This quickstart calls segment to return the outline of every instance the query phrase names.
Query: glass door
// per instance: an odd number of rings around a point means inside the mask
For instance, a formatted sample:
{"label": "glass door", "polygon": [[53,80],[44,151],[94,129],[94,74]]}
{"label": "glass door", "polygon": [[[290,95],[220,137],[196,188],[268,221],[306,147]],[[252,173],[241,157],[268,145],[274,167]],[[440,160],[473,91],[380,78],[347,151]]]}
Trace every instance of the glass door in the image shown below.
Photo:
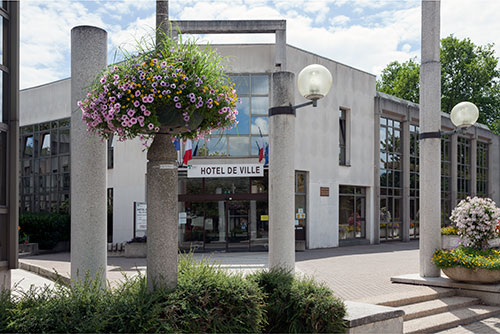
{"label": "glass door", "polygon": [[227,215],[226,220],[227,250],[230,251],[238,250],[242,251],[246,251],[250,250],[250,235],[249,231],[252,230],[251,223],[249,219],[249,211],[250,201],[226,201]]}
{"label": "glass door", "polygon": [[225,201],[220,201],[216,202],[205,202],[205,223],[204,227],[205,231],[205,236],[204,249],[208,251],[222,250],[226,250],[226,245],[225,218],[226,212],[225,205]]}

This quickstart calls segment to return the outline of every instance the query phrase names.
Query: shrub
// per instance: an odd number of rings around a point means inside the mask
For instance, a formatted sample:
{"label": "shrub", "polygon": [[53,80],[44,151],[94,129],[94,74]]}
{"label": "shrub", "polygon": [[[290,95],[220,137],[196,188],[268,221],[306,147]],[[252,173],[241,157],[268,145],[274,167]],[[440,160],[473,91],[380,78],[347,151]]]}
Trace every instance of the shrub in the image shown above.
{"label": "shrub", "polygon": [[456,226],[448,226],[446,227],[442,227],[441,230],[441,235],[458,235],[458,230]]}
{"label": "shrub", "polygon": [[480,198],[476,197],[472,198],[468,197],[458,204],[452,212],[450,220],[456,224],[458,230],[458,234],[468,246],[480,249],[486,244],[488,240],[493,238],[496,236],[495,229],[497,223],[500,218],[500,211],[492,200],[488,198]]}
{"label": "shrub", "polygon": [[42,213],[26,213],[20,214],[19,221],[21,232],[25,233],[29,238],[30,242],[38,243],[41,250],[42,249],[51,249],[60,241],[70,241],[70,216],[65,214],[53,213]]}
{"label": "shrub", "polygon": [[206,262],[196,265],[192,258],[180,258],[178,286],[175,290],[158,289],[153,293],[148,291],[146,279],[142,276],[129,279],[113,289],[103,289],[98,283],[88,280],[80,284],[73,283],[71,287],[57,285],[55,289],[32,289],[15,298],[5,294],[0,296],[0,332],[93,333],[139,333],[168,332],[172,333],[223,332],[253,333],[259,332],[263,325],[264,313],[263,294],[254,282],[246,280],[240,275],[232,274]]}
{"label": "shrub", "polygon": [[324,285],[316,283],[311,279],[298,279],[289,272],[282,270],[269,270],[260,272],[250,275],[249,279],[254,281],[259,285],[266,295],[265,299],[266,305],[267,326],[264,332],[271,333],[336,333],[345,331],[346,325],[343,319],[346,312],[344,303],[333,295],[332,291]]}
{"label": "shrub", "polygon": [[500,270],[500,251],[492,249],[484,250],[480,250],[469,247],[460,247],[456,249],[437,250],[433,256],[432,261],[438,268],[463,267],[471,269],[479,269],[477,268],[492,270]]}

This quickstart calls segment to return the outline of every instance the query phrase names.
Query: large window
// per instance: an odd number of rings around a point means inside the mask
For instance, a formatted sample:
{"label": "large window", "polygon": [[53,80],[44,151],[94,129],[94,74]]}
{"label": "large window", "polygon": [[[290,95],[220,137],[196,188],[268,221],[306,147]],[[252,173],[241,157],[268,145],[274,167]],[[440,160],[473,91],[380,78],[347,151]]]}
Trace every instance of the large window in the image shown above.
{"label": "large window", "polygon": [[409,125],[410,133],[410,187],[409,191],[410,201],[410,210],[409,214],[410,222],[410,226],[409,235],[411,239],[418,238],[419,234],[419,126],[415,125]]}
{"label": "large window", "polygon": [[342,165],[348,165],[347,156],[347,128],[348,124],[347,119],[347,110],[341,108],[340,110],[339,108],[339,164]]}
{"label": "large window", "polygon": [[441,223],[443,226],[447,226],[450,224],[451,206],[451,142],[450,137],[448,135],[441,137]]}
{"label": "large window", "polygon": [[269,102],[269,75],[265,74],[242,74],[238,75],[231,75],[231,80],[235,83],[235,87],[239,100],[242,102],[237,106],[238,112],[237,118],[238,124],[231,129],[223,131],[217,131],[205,140],[201,140],[193,144],[194,146],[198,145],[198,155],[233,156],[258,156],[260,147],[264,149],[268,144],[269,124],[268,116]]}
{"label": "large window", "polygon": [[69,212],[70,180],[70,122],[68,118],[59,120],[22,127],[20,141],[20,204],[21,212]]}
{"label": "large window", "polygon": [[477,196],[484,197],[488,197],[488,143],[482,142],[477,142]]}
{"label": "large window", "polygon": [[365,212],[366,208],[366,201],[365,188],[350,186],[339,186],[339,240],[356,239],[364,239],[366,236]]}
{"label": "large window", "polygon": [[470,195],[471,185],[471,178],[470,173],[471,169],[470,148],[470,140],[466,138],[462,137],[458,137],[457,154],[457,199],[460,200],[464,199]]}
{"label": "large window", "polygon": [[402,173],[401,158],[402,154],[401,149],[401,124],[399,121],[381,117],[380,122],[380,240],[392,240],[401,238],[402,214]]}

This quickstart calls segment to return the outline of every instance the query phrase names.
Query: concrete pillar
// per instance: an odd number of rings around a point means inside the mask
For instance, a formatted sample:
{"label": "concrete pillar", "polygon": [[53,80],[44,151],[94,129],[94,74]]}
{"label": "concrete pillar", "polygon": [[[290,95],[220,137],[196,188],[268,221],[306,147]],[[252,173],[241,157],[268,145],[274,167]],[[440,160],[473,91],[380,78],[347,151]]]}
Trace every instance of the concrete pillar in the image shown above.
{"label": "concrete pillar", "polygon": [[[428,138],[420,141],[420,267],[420,276],[425,277],[440,277],[440,270],[431,261],[434,251],[441,247],[440,230],[440,170],[440,161],[441,157],[440,150],[440,137],[436,138]],[[441,123],[441,83],[440,44],[440,0],[422,0],[422,29],[420,87],[420,133],[436,132],[440,131]]]}
{"label": "concrete pillar", "polygon": [[[269,189],[269,268],[275,268],[280,267],[293,272],[295,267],[295,238],[294,234],[295,206],[295,170],[294,166],[295,134],[295,114],[277,114],[270,117],[270,138]],[[273,83],[273,106],[289,106],[294,104],[294,74],[290,72],[275,72],[272,77]]]}
{"label": "concrete pillar", "polygon": [[402,238],[403,242],[408,242],[410,239],[410,171],[410,138],[409,117],[407,116],[401,124],[402,130],[401,136],[402,164],[401,183],[402,181],[402,201],[403,219]]}
{"label": "concrete pillar", "polygon": [[107,32],[99,28],[88,26],[79,26],[71,29],[71,175],[71,276],[73,280],[83,281],[88,273],[92,279],[99,277],[104,284],[106,280],[107,250],[107,194],[106,190],[107,166],[107,144],[98,137],[87,132],[87,127],[82,120],[82,113],[76,103],[86,97],[87,88],[107,65]]}
{"label": "concrete pillar", "polygon": [[[148,207],[147,214],[148,225],[147,230],[147,277],[148,287],[151,291],[157,288],[175,288],[177,281],[178,221],[178,187],[177,153],[170,136],[163,134],[157,134],[147,154],[147,203]],[[160,132],[164,132],[167,130],[161,127]]]}
{"label": "concrete pillar", "polygon": [[6,267],[0,267],[0,292],[3,290],[10,290],[11,288],[11,270],[10,270]]}
{"label": "concrete pillar", "polygon": [[250,240],[255,240],[257,237],[257,220],[256,205],[256,201],[251,199],[250,204],[250,208],[249,217],[250,227],[249,232],[250,230]]}
{"label": "concrete pillar", "polygon": [[[225,226],[226,222],[225,211],[225,202],[223,201],[218,201],[219,224],[219,242],[226,242],[226,230]],[[220,188],[216,188],[216,194],[222,194],[222,189]]]}
{"label": "concrete pillar", "polygon": [[[470,162],[471,169],[470,173],[471,177],[470,192],[470,196],[472,197],[477,195],[477,135],[473,135],[475,136],[471,139],[471,155],[470,153],[471,164]],[[472,129],[475,130],[476,128]]]}
{"label": "concrete pillar", "polygon": [[373,224],[373,244],[380,244],[380,177],[380,120],[381,114],[380,97],[375,97],[375,106],[374,129],[374,155],[375,159],[374,178],[374,188],[373,195],[374,193],[373,202],[374,203],[373,210],[373,215],[374,219]]}
{"label": "concrete pillar", "polygon": [[450,140],[451,149],[450,152],[451,165],[450,176],[450,201],[451,209],[455,208],[457,204],[458,184],[458,170],[457,166],[458,158],[458,134],[452,134]]}
{"label": "concrete pillar", "polygon": [[284,30],[277,30],[275,34],[275,65],[278,71],[286,71],[286,29],[282,29]]}

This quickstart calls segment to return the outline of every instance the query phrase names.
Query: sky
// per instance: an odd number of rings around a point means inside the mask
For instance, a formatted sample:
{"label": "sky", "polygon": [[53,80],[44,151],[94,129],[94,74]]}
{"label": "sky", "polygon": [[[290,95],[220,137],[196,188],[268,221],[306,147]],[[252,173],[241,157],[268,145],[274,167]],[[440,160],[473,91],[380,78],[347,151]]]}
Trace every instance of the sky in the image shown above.
{"label": "sky", "polygon": [[[172,20],[190,20],[285,19],[287,23],[287,43],[373,74],[378,75],[388,63],[395,60],[403,62],[411,58],[420,56],[421,0],[209,0],[169,0],[169,15]],[[133,52],[136,41],[145,36],[153,34],[155,23],[155,1],[147,0],[120,1],[116,0],[77,1],[67,0],[21,0],[21,88],[27,88],[70,77],[70,31],[76,25],[92,25],[105,29],[108,33],[108,62],[111,63],[122,50]],[[500,8],[500,0],[441,0],[441,38],[453,34],[460,39],[469,38],[479,46],[494,42],[496,55],[500,56],[500,21],[498,15]],[[196,37],[213,43],[274,43],[274,35],[207,35]]]}

